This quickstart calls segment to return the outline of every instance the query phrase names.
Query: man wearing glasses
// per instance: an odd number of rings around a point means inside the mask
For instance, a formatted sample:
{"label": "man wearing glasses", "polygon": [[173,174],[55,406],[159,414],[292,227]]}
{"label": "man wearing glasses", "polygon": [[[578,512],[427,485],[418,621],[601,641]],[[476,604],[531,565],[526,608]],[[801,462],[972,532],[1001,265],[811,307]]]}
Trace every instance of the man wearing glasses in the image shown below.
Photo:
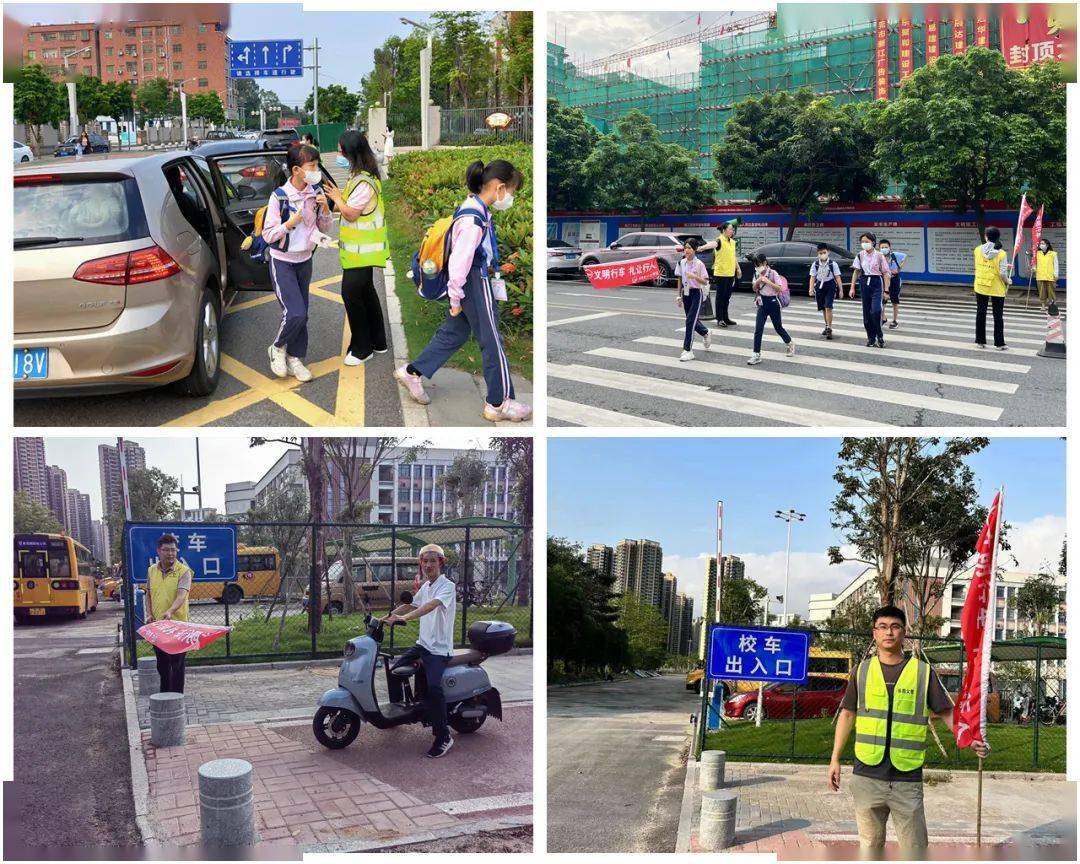
{"label": "man wearing glasses", "polygon": [[[878,609],[872,617],[876,655],[861,662],[853,671],[846,688],[836,726],[828,779],[831,790],[840,790],[840,758],[853,726],[855,730],[855,759],[851,787],[862,858],[883,859],[887,821],[891,815],[903,858],[925,860],[928,841],[923,799],[922,768],[925,758],[928,724],[938,717],[952,730],[952,703],[936,673],[924,660],[903,653],[907,617],[901,608],[890,605]],[[989,748],[983,743],[972,747],[981,758],[989,754]]]}

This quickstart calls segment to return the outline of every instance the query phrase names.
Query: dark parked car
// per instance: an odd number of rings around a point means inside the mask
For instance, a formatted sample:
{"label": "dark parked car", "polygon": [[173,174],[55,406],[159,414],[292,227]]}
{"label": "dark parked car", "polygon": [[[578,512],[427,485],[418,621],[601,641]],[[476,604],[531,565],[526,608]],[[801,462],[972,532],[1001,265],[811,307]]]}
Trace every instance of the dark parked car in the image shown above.
{"label": "dark parked car", "polygon": [[[80,136],[72,136],[64,142],[57,145],[53,152],[54,157],[64,157],[77,155],[77,147]],[[106,153],[110,152],[110,145],[107,139],[97,133],[92,132],[87,133],[90,144],[89,153]]]}
{"label": "dark parked car", "polygon": [[239,139],[239,135],[233,131],[227,130],[208,130],[204,136],[204,141],[214,141],[235,140]]}
{"label": "dark parked car", "polygon": [[[848,682],[838,678],[819,678],[809,678],[806,685],[782,683],[769,684],[764,688],[763,697],[764,719],[791,719],[794,713],[795,719],[805,719],[834,716],[841,702]],[[756,720],[758,695],[756,691],[735,694],[725,702],[724,712],[727,717]]]}
{"label": "dark parked car", "polygon": [[278,129],[276,130],[262,130],[259,134],[258,140],[267,142],[267,146],[271,149],[286,149],[301,139],[296,129]]}
{"label": "dark parked car", "polygon": [[[752,256],[761,253],[765,254],[771,267],[787,279],[792,295],[806,294],[809,286],[809,271],[817,255],[817,241],[787,241],[760,246],[747,255],[742,266],[742,277],[740,287],[747,290],[751,289],[755,267],[751,262]],[[840,266],[842,283],[846,285],[850,284],[854,254],[847,250],[827,243],[831,259]]]}

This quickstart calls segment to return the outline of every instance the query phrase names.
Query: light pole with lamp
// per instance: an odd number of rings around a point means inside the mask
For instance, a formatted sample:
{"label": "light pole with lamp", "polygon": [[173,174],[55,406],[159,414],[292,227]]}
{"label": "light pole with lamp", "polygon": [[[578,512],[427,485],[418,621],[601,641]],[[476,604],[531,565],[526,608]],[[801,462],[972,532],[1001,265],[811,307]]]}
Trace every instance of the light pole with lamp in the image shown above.
{"label": "light pole with lamp", "polygon": [[[67,81],[66,85],[68,97],[69,117],[69,123],[71,134],[78,135],[77,129],[79,124],[78,118],[77,105],[76,84],[72,81]],[[66,52],[62,52],[61,57],[66,74],[69,69],[68,59],[74,56],[91,50],[90,45],[85,47]]]}
{"label": "light pole with lamp", "polygon": [[179,81],[177,85],[180,98],[182,121],[182,137],[183,147],[187,147],[188,139],[187,93],[184,90],[184,85],[190,81],[197,80],[197,76]]}
{"label": "light pole with lamp", "polygon": [[785,565],[785,573],[783,611],[783,622],[786,627],[787,621],[787,599],[789,591],[791,530],[792,523],[805,521],[806,514],[797,512],[793,508],[786,511],[775,511],[774,517],[782,520],[787,523],[787,535]]}
{"label": "light pole with lamp", "polygon": [[[764,711],[763,700],[763,683],[759,683],[757,703],[757,708],[755,718],[755,727],[760,727],[762,723],[762,719]],[[763,626],[768,627],[769,623],[769,607],[771,599],[767,593],[764,599],[763,622]],[[786,604],[786,594],[782,595],[776,595],[776,600]]]}
{"label": "light pole with lamp", "polygon": [[415,27],[427,33],[427,44],[420,54],[420,97],[421,119],[421,148],[425,150],[430,149],[429,109],[430,95],[430,82],[433,46],[433,31],[431,27],[408,18],[400,17],[401,22]]}

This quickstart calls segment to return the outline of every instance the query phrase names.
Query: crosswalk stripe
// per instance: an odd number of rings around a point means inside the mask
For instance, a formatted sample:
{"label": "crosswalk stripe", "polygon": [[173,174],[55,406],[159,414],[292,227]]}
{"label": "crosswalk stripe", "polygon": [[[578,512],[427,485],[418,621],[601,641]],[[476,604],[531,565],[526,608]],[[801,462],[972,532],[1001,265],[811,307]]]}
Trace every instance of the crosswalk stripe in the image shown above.
{"label": "crosswalk stripe", "polygon": [[551,320],[548,321],[548,327],[601,319],[616,316],[620,313],[617,312],[599,312],[601,313],[586,314],[563,319]]}
{"label": "crosswalk stripe", "polygon": [[[949,324],[917,323],[910,329],[930,335],[954,336],[960,338],[967,336],[974,337],[974,323],[967,329],[958,324]],[[863,328],[861,314],[856,318],[848,313],[844,315],[834,315],[834,329],[841,325],[857,330]],[[1006,340],[1009,344],[1043,346],[1046,339],[1019,338],[1010,334],[1010,329],[1006,323]],[[795,316],[798,320],[817,321],[822,320],[816,312],[801,309],[793,310],[789,307],[783,314]],[[897,332],[884,327],[886,339],[896,336]],[[989,321],[987,330],[992,333],[992,327]]]}
{"label": "crosswalk stripe", "polygon": [[[975,305],[974,292],[969,290],[966,296],[938,297],[932,297],[916,294],[901,293],[901,306],[908,304],[930,306],[935,308],[954,309],[974,309]],[[1006,299],[1006,310],[1012,309],[1023,314],[1039,315],[1043,314],[1038,305],[1037,297],[1033,292],[1029,307],[1023,307],[1024,291],[1012,289]],[[1064,305],[1059,304],[1059,310],[1064,312]],[[887,292],[885,298],[888,303]]]}
{"label": "crosswalk stripe", "polygon": [[[1018,384],[890,366],[885,366],[797,354],[784,360],[785,364],[811,367],[817,369],[834,369],[853,372],[859,374],[877,375],[897,379],[902,379],[1010,394],[1016,393]],[[714,343],[708,351],[713,354],[722,354],[746,359],[748,355],[745,349],[732,346],[720,345]],[[658,337],[645,337],[634,340],[639,343],[676,348],[682,345],[681,340]],[[695,352],[705,349],[694,347]]]}
{"label": "crosswalk stripe", "polygon": [[[908,309],[906,305],[902,303],[899,318],[902,324],[915,322],[919,327],[932,324],[957,327],[974,326],[975,318],[974,309],[971,314],[927,312],[914,312]],[[1021,319],[1019,324],[1007,310],[1005,320],[1006,331],[1013,330],[1035,334],[1043,334],[1046,328],[1045,321],[1031,322],[1027,319]],[[853,318],[861,322],[862,318],[861,307],[850,305],[848,300],[842,305],[838,303],[833,308],[834,318],[838,316]],[[793,300],[792,305],[785,310],[785,314],[790,311],[807,312],[814,315],[821,321],[822,315],[813,303],[806,304]],[[884,311],[891,320],[891,309],[886,306]]]}
{"label": "crosswalk stripe", "polygon": [[584,405],[549,396],[547,400],[547,408],[549,417],[583,426],[632,427],[638,426],[651,427],[671,427],[673,424],[613,411],[597,407]]}
{"label": "crosswalk stripe", "polygon": [[666,399],[793,425],[835,427],[873,427],[896,428],[878,421],[852,417],[716,392],[706,386],[673,381],[614,370],[575,364],[570,365],[548,364],[547,376],[612,389],[640,396]]}
{"label": "crosswalk stripe", "polygon": [[676,357],[661,356],[603,347],[585,352],[589,355],[671,368],[684,368],[710,375],[807,390],[921,408],[964,417],[995,421],[1002,415],[1003,408],[937,397],[932,397],[826,379],[809,379],[768,369],[727,367],[698,361],[683,362]]}
{"label": "crosswalk stripe", "polygon": [[640,298],[635,298],[611,293],[606,289],[601,289],[592,294],[578,293],[562,292],[562,296],[584,297],[590,298],[609,299],[621,300],[629,302],[635,302]]}

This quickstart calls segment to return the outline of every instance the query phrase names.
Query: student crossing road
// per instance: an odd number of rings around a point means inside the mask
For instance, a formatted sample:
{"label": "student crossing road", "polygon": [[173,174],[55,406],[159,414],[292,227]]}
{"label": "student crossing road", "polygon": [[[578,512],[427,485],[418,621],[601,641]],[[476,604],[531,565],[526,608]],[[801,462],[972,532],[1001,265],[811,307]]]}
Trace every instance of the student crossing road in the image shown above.
{"label": "student crossing road", "polygon": [[[568,286],[556,288],[549,302],[550,315],[548,383],[550,423],[597,426],[644,426],[813,425],[853,427],[1007,425],[1063,426],[1065,419],[1064,372],[1035,355],[1044,344],[1046,319],[1036,306],[1027,311],[1016,303],[1008,311],[1010,352],[989,354],[972,340],[975,313],[968,292],[921,287],[906,294],[904,326],[890,332],[887,348],[868,347],[860,304],[846,299],[835,304],[831,341],[821,336],[821,318],[814,302],[803,295],[784,310],[784,326],[801,345],[797,356],[787,357],[783,345],[764,346],[766,364],[747,368],[746,359],[752,350],[753,332],[714,328],[709,350],[696,349],[694,361],[678,361],[683,328],[677,310],[666,309],[655,289],[628,289],[595,302]],[[731,302],[746,316],[753,300],[741,292]]]}

